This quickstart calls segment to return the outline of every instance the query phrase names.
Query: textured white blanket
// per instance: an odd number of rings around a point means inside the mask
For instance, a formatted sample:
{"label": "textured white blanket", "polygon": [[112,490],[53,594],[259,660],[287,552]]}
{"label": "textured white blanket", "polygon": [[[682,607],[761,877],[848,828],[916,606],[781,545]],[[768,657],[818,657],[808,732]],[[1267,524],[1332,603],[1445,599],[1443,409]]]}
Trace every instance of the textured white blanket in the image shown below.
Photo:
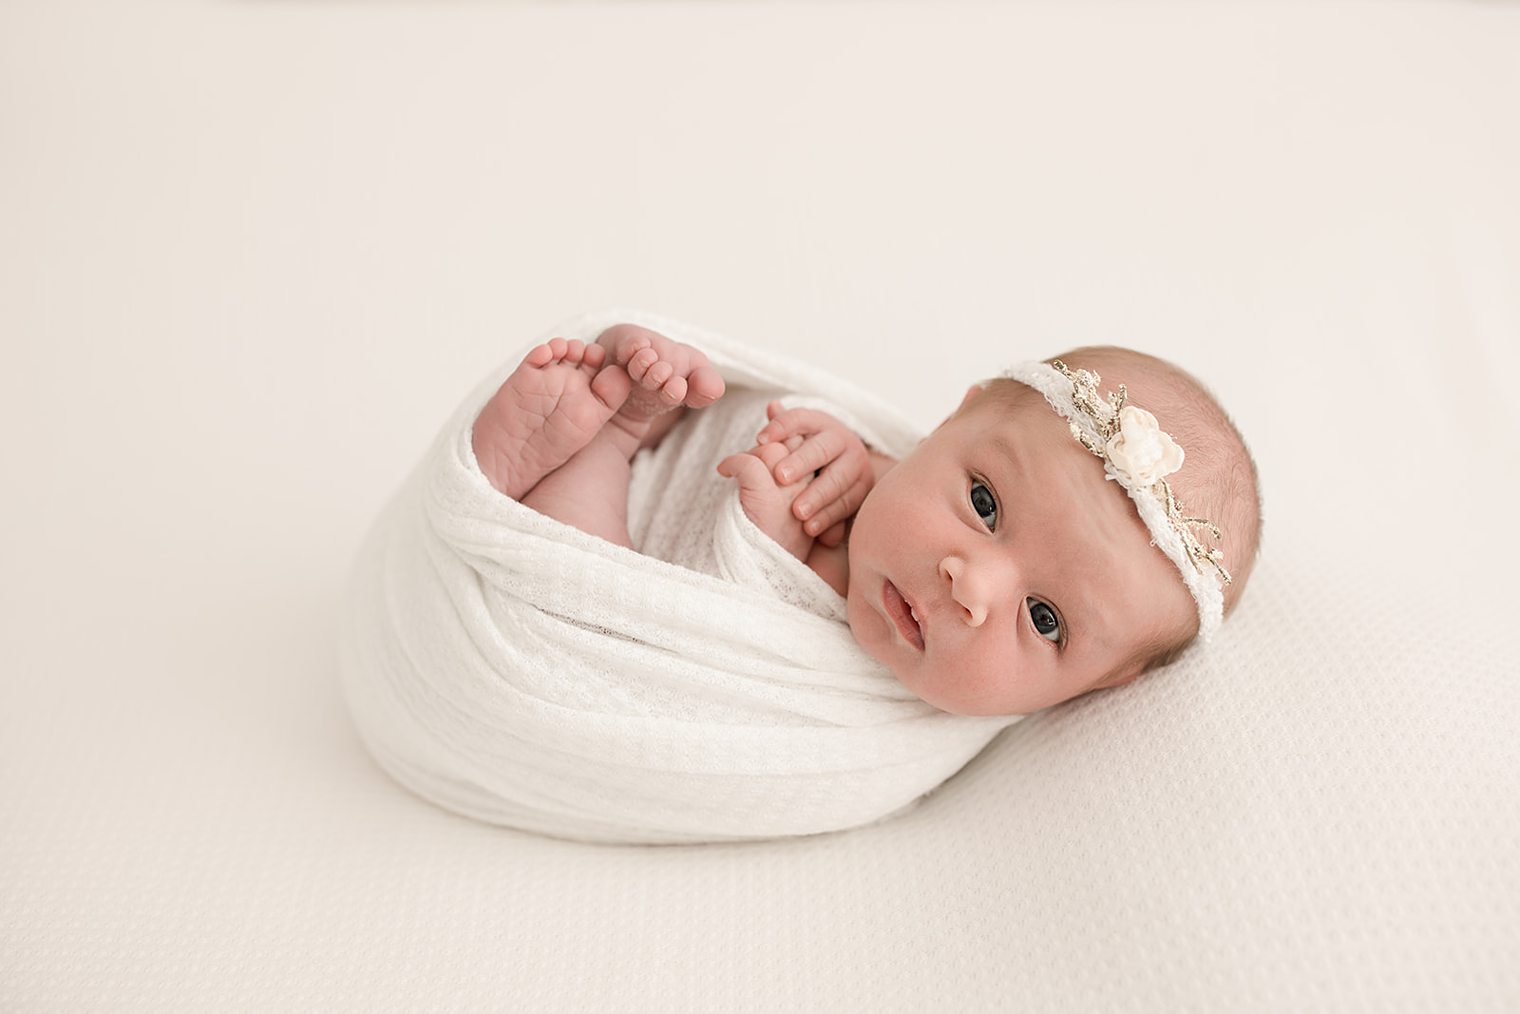
{"label": "textured white blanket", "polygon": [[604,842],[659,843],[732,840],[818,833],[866,824],[898,812],[954,774],[1015,718],[968,718],[944,714],[915,698],[852,640],[842,598],[755,527],[740,508],[736,486],[713,471],[720,457],[751,445],[771,396],[813,400],[842,416],[871,444],[896,457],[909,451],[917,435],[891,409],[836,378],[671,320],[633,311],[609,311],[568,321],[548,334],[591,340],[612,322],[635,321],[703,349],[723,374],[730,391],[716,406],[688,415],[655,453],[638,458],[630,496],[630,534],[642,553],[617,547],[532,511],[492,489],[477,466],[469,440],[474,417],[521,357],[514,357],[465,401],[370,533],[355,565],[340,655],[345,691],[357,726],[377,761],[404,785],[442,806],[486,821],[561,837]]}

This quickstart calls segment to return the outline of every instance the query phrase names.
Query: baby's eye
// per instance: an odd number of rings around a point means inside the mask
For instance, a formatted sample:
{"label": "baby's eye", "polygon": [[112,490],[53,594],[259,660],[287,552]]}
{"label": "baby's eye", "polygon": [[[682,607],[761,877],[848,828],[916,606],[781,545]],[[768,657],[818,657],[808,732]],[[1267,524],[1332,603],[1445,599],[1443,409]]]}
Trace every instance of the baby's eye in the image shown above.
{"label": "baby's eye", "polygon": [[971,504],[978,517],[982,519],[990,531],[995,531],[998,511],[996,500],[989,487],[979,480],[973,479],[969,492]]}
{"label": "baby's eye", "polygon": [[1040,635],[1053,643],[1060,643],[1060,622],[1052,609],[1046,604],[1034,598],[1027,598],[1026,602],[1035,628]]}

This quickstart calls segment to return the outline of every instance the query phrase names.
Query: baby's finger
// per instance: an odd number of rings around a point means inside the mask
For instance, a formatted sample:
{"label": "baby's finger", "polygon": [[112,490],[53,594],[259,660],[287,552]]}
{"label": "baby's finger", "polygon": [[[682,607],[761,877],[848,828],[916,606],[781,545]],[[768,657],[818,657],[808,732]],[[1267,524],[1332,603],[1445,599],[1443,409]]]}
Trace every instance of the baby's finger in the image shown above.
{"label": "baby's finger", "polygon": [[784,483],[795,481],[834,462],[848,448],[847,433],[836,429],[826,431],[807,438],[803,444],[780,462],[776,470],[777,481]]}
{"label": "baby's finger", "polygon": [[771,415],[770,421],[757,434],[757,443],[765,443],[782,439],[794,433],[813,434],[838,425],[837,420],[823,412],[805,408],[785,409],[772,413],[773,406],[779,410],[781,402],[771,402],[766,411]]}
{"label": "baby's finger", "polygon": [[[852,447],[848,442],[848,436],[833,430],[833,435],[846,445],[828,463],[814,470],[814,478],[805,494],[794,502],[794,510],[799,518],[804,520],[826,504],[842,496],[859,480],[870,472],[869,461],[863,447],[856,442]],[[790,474],[795,460],[802,459],[805,468],[809,459],[804,456],[812,452],[814,444],[827,444],[826,438],[832,434],[821,434],[810,439],[804,447],[781,461],[775,470],[777,475]]]}
{"label": "baby's finger", "polygon": [[757,491],[774,488],[769,469],[763,461],[753,454],[747,452],[728,456],[717,464],[717,473],[725,477],[738,479],[741,491]]}
{"label": "baby's finger", "polygon": [[846,522],[841,520],[817,537],[817,541],[828,548],[835,548],[843,542],[846,531]]}
{"label": "baby's finger", "polygon": [[778,434],[786,431],[787,421],[783,421],[774,428],[769,424],[788,413],[783,402],[779,400],[774,400],[767,403],[766,409],[768,422],[766,427],[762,429],[761,433],[767,434],[766,440],[757,442],[767,442],[772,439],[779,439]]}
{"label": "baby's finger", "polygon": [[[870,489],[870,482],[863,476],[838,498],[829,501],[815,511],[807,518],[803,527],[806,533],[815,537],[826,531],[834,525],[847,519],[856,513]],[[797,501],[794,501],[794,513],[797,513]]]}
{"label": "baby's finger", "polygon": [[787,454],[787,450],[783,444],[771,444],[769,445],[756,445],[747,450],[746,454],[760,461],[769,472],[774,469],[775,465]]}
{"label": "baby's finger", "polygon": [[[855,476],[843,468],[834,465],[824,469],[809,482],[806,489],[793,500],[793,512],[798,519],[805,521],[815,516],[826,506],[843,496],[854,482]],[[784,460],[779,467],[773,468],[773,472],[779,473],[787,465]],[[797,456],[793,454],[788,460]]]}

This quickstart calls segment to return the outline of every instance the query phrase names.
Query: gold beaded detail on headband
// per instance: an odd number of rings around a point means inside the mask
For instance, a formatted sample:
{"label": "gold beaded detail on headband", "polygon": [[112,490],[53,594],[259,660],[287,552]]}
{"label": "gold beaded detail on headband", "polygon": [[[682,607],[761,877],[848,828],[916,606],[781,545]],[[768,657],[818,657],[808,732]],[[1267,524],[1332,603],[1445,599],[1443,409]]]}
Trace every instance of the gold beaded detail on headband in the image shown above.
{"label": "gold beaded detail on headband", "polygon": [[1072,371],[1058,358],[1049,365],[1072,383],[1072,402],[1090,422],[1092,433],[1068,419],[1071,432],[1089,452],[1105,461],[1107,475],[1126,487],[1151,491],[1164,506],[1167,525],[1175,532],[1188,559],[1200,574],[1206,564],[1213,568],[1227,586],[1233,580],[1222,564],[1222,550],[1205,548],[1191,529],[1195,526],[1205,527],[1215,540],[1222,540],[1221,530],[1209,519],[1183,515],[1181,506],[1164,477],[1180,469],[1184,455],[1181,447],[1160,429],[1153,414],[1127,404],[1127,387],[1122,384],[1105,399],[1098,393],[1099,373],[1083,369]]}

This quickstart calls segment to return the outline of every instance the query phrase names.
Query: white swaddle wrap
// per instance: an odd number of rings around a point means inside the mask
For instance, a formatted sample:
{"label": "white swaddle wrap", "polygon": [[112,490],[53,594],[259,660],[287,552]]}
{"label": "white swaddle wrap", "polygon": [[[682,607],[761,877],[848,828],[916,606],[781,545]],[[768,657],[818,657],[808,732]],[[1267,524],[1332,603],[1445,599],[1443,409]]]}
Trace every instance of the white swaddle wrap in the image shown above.
{"label": "white swaddle wrap", "polygon": [[688,414],[655,452],[639,455],[630,489],[629,529],[639,553],[613,545],[528,509],[492,488],[475,462],[470,438],[474,418],[521,358],[513,358],[465,400],[368,536],[354,569],[340,648],[341,677],[356,725],[378,762],[402,784],[445,807],[498,825],[588,841],[650,843],[716,841],[810,834],[862,825],[897,812],[950,777],[1016,718],[950,716],[919,700],[855,643],[845,619],[844,600],[749,521],[739,504],[736,482],[715,475],[718,460],[752,445],[768,398],[788,396],[825,404],[881,451],[900,458],[917,436],[892,410],[835,377],[670,320],[628,310],[578,317],[549,333],[591,341],[613,322],[636,322],[704,350],[725,378],[729,391],[715,406]]}

